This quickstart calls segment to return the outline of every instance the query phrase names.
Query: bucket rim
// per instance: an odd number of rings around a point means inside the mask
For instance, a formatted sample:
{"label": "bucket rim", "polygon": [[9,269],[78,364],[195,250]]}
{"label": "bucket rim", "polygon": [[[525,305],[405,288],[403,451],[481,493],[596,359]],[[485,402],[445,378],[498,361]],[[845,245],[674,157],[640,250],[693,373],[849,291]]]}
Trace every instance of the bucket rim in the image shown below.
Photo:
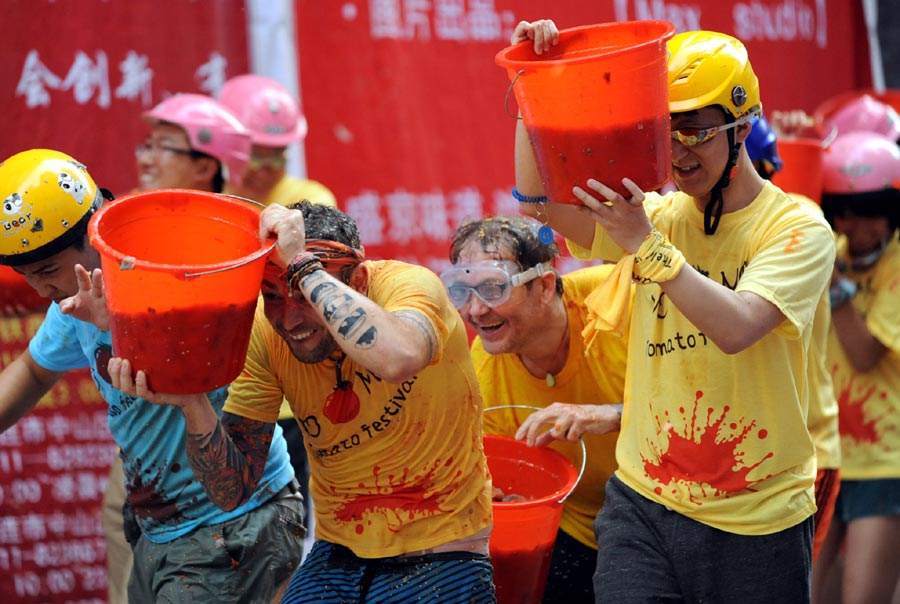
{"label": "bucket rim", "polygon": [[[564,486],[546,495],[522,501],[512,501],[508,502],[492,501],[492,506],[497,506],[501,509],[519,509],[537,507],[545,507],[549,503],[562,506],[581,481],[584,470],[584,463],[579,470],[572,461],[560,452],[548,447],[541,447],[543,453],[556,456],[568,463],[571,468],[568,476],[575,475]],[[509,436],[494,434],[483,434],[483,442],[494,441],[500,443],[508,443],[518,447],[528,447],[528,445]],[[583,439],[581,448],[584,449]]]}
{"label": "bucket rim", "polygon": [[[675,35],[676,28],[673,23],[662,20],[632,20],[628,21],[617,21],[583,25],[564,29],[559,31],[560,43],[566,38],[585,31],[599,29],[617,29],[638,24],[660,27],[660,34],[656,37],[625,47],[603,53],[604,58],[613,57],[632,52],[660,42],[665,42]],[[495,63],[499,66],[505,68],[519,70],[538,67],[552,67],[562,65],[573,65],[596,60],[596,56],[582,56],[554,59],[544,59],[537,55],[531,60],[511,59],[508,55],[525,46],[534,45],[530,39],[515,44],[507,46],[495,55]]]}
{"label": "bucket rim", "polygon": [[[139,191],[127,194],[105,203],[94,213],[88,224],[88,234],[90,245],[101,254],[115,260],[122,270],[131,270],[138,269],[155,272],[165,272],[184,279],[225,271],[252,263],[269,254],[274,249],[275,241],[259,242],[260,247],[252,252],[228,261],[203,264],[173,264],[152,262],[135,258],[113,248],[100,234],[100,223],[109,213],[116,212],[123,203],[138,201],[145,198],[176,194],[213,200],[218,204],[224,204],[236,210],[255,214],[257,221],[262,211],[241,198],[212,192],[189,189],[170,188],[148,191]],[[214,220],[220,220],[215,216],[210,216]]]}

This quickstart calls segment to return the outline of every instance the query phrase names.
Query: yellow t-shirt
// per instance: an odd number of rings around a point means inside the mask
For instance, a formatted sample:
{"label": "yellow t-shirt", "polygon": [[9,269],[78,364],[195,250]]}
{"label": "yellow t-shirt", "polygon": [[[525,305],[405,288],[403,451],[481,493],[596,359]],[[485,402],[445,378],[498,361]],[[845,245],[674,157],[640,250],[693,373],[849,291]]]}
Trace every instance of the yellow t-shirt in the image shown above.
{"label": "yellow t-shirt", "polygon": [[[777,306],[787,320],[746,350],[730,355],[721,351],[668,301],[657,284],[637,285],[630,333],[623,423],[617,446],[618,477],[639,494],[702,523],[736,534],[757,535],[773,533],[795,525],[814,513],[815,450],[806,425],[809,395],[808,348],[814,311],[831,274],[835,251],[831,229],[769,182],[746,208],[723,215],[715,235],[704,235],[703,214],[690,196],[680,192],[647,196],[644,206],[654,225],[669,238],[696,270],[730,289],[753,292]],[[623,251],[598,227],[591,252],[594,258],[617,259]],[[582,255],[587,251],[572,244],[573,252]]]}
{"label": "yellow t-shirt", "polygon": [[257,309],[245,369],[231,385],[225,411],[260,421],[275,422],[283,396],[288,400],[304,434],[311,470],[310,491],[315,502],[316,538],[346,546],[364,558],[386,557],[429,548],[473,534],[492,524],[491,487],[482,440],[482,403],[472,364],[465,327],[436,275],[424,268],[396,261],[366,261],[369,272],[368,297],[388,311],[412,310],[429,319],[440,342],[432,365],[402,383],[388,383],[348,358],[343,361],[342,379],[349,380],[359,400],[359,409],[345,406],[339,414],[328,403],[336,384],[336,369],[333,360],[308,365],[298,361],[264,316],[262,304]]}
{"label": "yellow t-shirt", "polygon": [[[562,371],[555,376],[555,387],[548,386],[545,379],[532,376],[515,353],[492,355],[485,351],[479,337],[472,343],[472,356],[486,409],[484,417],[485,433],[512,435],[532,410],[489,408],[518,405],[544,408],[555,402],[582,404],[615,404],[623,401],[627,349],[625,339],[608,333],[599,335],[586,357],[582,335],[587,311],[583,301],[611,271],[613,265],[603,265],[578,270],[563,276],[563,300],[568,314],[569,348],[567,362]],[[615,470],[615,445],[618,432],[601,435],[587,435],[583,438],[586,449],[586,468],[579,484],[565,504],[560,525],[562,530],[588,547],[598,548],[593,531],[593,521],[603,503],[605,483]],[[580,468],[582,452],[580,443],[557,443],[552,445]]]}
{"label": "yellow t-shirt", "polygon": [[[809,348],[810,362],[809,366],[810,388],[809,408],[807,424],[816,449],[817,469],[835,469],[841,466],[838,407],[833,384],[826,360],[828,338],[831,327],[831,310],[827,287],[823,292],[815,311]],[[820,219],[825,219],[821,207],[809,198],[795,193],[788,194]]]}
{"label": "yellow t-shirt", "polygon": [[856,372],[846,357],[834,329],[831,333],[828,348],[828,360],[840,409],[840,424],[842,463],[842,477],[855,480],[866,479],[900,478],[900,244],[895,236],[875,265],[867,270],[849,270],[846,275],[858,285],[858,292],[852,303],[855,310],[863,316],[869,330],[888,350],[875,367],[864,373]]}

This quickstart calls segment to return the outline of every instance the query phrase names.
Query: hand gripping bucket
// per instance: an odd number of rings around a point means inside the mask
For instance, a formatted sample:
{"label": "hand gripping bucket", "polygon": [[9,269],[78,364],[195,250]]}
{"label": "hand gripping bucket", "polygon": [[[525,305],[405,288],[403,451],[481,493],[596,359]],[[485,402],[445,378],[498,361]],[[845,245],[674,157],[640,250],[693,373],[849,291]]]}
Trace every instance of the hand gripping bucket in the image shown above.
{"label": "hand gripping bucket", "polygon": [[[565,500],[574,490],[583,474],[585,465],[585,447],[582,441],[582,463],[579,471],[567,457],[548,447],[533,447],[507,436],[484,435],[485,453],[494,485],[507,494],[516,494],[525,497],[525,501],[493,502],[493,528],[490,543],[490,552],[499,604],[537,604],[541,602]],[[535,407],[511,406],[515,408],[539,409]],[[493,407],[485,410],[505,408],[509,407]]]}
{"label": "hand gripping bucket", "polygon": [[581,204],[570,191],[575,184],[584,188],[587,178],[594,178],[628,197],[632,196],[620,182],[626,176],[645,191],[660,189],[669,179],[671,172],[671,146],[667,75],[667,41],[675,32],[674,24],[662,21],[631,21],[582,26],[561,31],[557,45],[540,56],[535,53],[530,40],[506,48],[496,55],[495,62],[506,69],[534,150],[538,168],[548,197],[555,202]]}
{"label": "hand gripping bucket", "polygon": [[243,367],[266,257],[275,244],[263,245],[258,238],[260,209],[245,202],[218,194],[189,190],[170,189],[131,194],[104,205],[91,219],[88,230],[91,244],[100,252],[114,355],[130,360],[135,371],[145,370],[151,390],[163,393],[199,393],[227,385],[239,374]]}

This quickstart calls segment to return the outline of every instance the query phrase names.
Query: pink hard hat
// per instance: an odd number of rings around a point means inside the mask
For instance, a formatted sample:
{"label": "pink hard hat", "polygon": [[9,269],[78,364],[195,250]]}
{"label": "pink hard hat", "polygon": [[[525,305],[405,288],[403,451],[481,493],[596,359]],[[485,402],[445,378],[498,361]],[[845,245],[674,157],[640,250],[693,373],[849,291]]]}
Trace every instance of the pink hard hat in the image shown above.
{"label": "pink hard hat", "polygon": [[224,83],[219,95],[219,100],[237,115],[250,132],[253,144],[269,147],[285,147],[304,138],[307,132],[307,121],[294,98],[281,84],[268,78],[252,74],[246,74],[233,77]]}
{"label": "pink hard hat", "polygon": [[199,94],[179,93],[161,102],[142,116],[150,122],[166,122],[179,126],[185,130],[188,136],[192,149],[208,154],[218,160],[222,166],[225,180],[235,184],[239,183],[245,167],[249,159],[252,144],[250,134],[237,117],[221,103],[211,97]]}
{"label": "pink hard hat", "polygon": [[817,109],[817,117],[832,124],[836,128],[839,135],[857,131],[866,131],[878,133],[894,141],[900,139],[900,114],[891,106],[877,99],[869,93],[850,93],[828,100]]}
{"label": "pink hard hat", "polygon": [[857,131],[838,136],[825,151],[823,173],[823,192],[827,194],[855,194],[879,191],[898,187],[900,183],[900,148],[894,140],[873,132]]}

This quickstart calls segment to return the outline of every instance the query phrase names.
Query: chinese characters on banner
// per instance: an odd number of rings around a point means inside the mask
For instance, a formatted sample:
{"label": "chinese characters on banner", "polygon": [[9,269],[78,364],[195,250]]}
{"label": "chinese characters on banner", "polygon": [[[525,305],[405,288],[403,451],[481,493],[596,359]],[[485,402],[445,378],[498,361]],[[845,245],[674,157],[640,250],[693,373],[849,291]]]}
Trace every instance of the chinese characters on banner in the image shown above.
{"label": "chinese characters on banner", "polygon": [[[439,272],[448,264],[449,237],[462,220],[519,212],[517,202],[509,195],[514,183],[513,146],[515,99],[505,100],[510,83],[505,71],[495,65],[494,56],[507,45],[518,21],[552,17],[561,28],[611,21],[658,19],[672,22],[681,30],[704,28],[739,35],[748,46],[763,89],[763,105],[768,109],[812,108],[833,93],[869,85],[865,33],[860,5],[836,0],[749,0],[725,3],[714,0],[617,0],[599,3],[530,0],[346,0],[339,2],[295,1],[302,102],[310,126],[305,148],[309,176],[333,189],[342,208],[358,220],[369,257],[393,257],[422,264]],[[564,258],[562,271],[580,265],[570,258]]]}
{"label": "chinese characters on banner", "polygon": [[[87,370],[68,373],[41,401],[36,408],[0,436],[0,601],[10,603],[18,602],[71,603],[105,602],[107,586],[105,544],[102,532],[100,511],[110,466],[115,454],[115,447],[107,425],[106,408]],[[42,313],[22,318],[0,318],[0,368],[5,367],[23,351],[44,318]]]}
{"label": "chinese characters on banner", "polygon": [[4,53],[0,63],[0,81],[3,87],[0,104],[5,118],[4,138],[0,142],[0,159],[35,146],[66,152],[86,165],[97,183],[119,195],[132,191],[138,178],[132,150],[148,133],[140,114],[177,92],[216,94],[227,78],[248,71],[246,14],[243,0],[227,0],[216,2],[93,0],[58,2],[51,0],[5,0],[7,14],[16,15],[15,24],[4,32]]}

